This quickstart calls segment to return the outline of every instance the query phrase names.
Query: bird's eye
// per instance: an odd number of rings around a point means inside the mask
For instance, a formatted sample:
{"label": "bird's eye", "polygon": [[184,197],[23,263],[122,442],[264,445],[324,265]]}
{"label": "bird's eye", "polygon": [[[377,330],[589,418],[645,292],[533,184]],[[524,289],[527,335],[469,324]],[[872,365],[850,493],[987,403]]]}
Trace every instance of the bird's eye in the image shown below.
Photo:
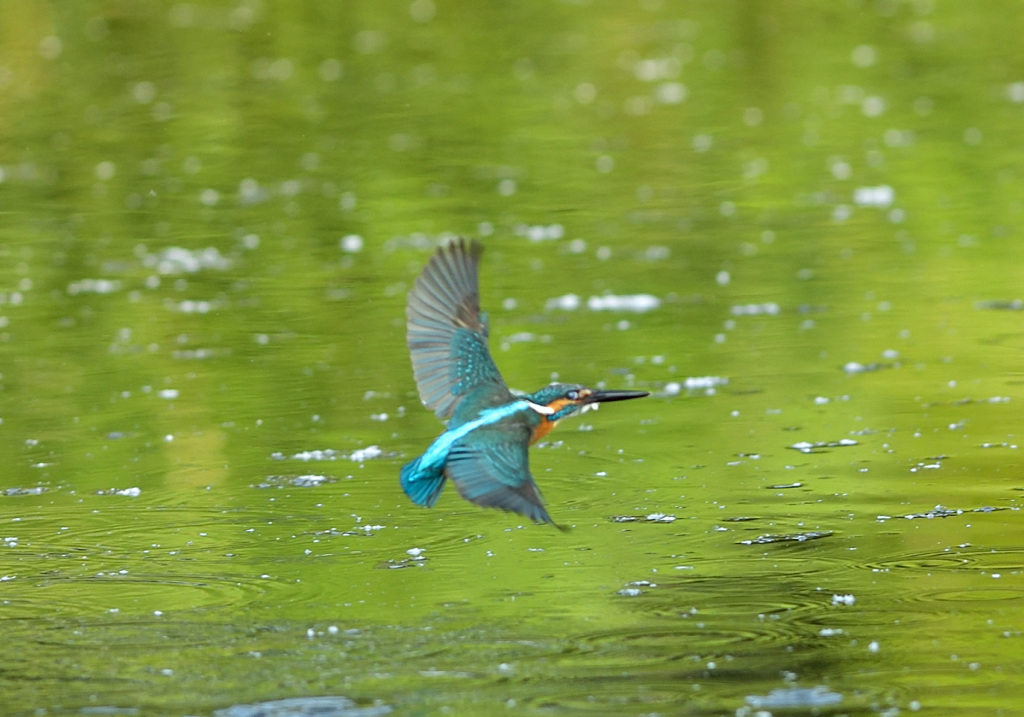
{"label": "bird's eye", "polygon": [[571,390],[566,393],[566,398],[570,400],[579,400],[579,391],[575,390]]}

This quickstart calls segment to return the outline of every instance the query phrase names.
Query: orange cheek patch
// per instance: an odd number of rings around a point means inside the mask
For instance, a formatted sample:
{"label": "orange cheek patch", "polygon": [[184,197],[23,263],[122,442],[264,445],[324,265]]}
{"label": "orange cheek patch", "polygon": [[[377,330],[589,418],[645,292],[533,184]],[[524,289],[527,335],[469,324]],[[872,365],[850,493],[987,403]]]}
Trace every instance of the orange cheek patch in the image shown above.
{"label": "orange cheek patch", "polygon": [[562,409],[570,403],[572,403],[568,400],[563,398],[559,398],[549,404],[549,406],[555,414]]}

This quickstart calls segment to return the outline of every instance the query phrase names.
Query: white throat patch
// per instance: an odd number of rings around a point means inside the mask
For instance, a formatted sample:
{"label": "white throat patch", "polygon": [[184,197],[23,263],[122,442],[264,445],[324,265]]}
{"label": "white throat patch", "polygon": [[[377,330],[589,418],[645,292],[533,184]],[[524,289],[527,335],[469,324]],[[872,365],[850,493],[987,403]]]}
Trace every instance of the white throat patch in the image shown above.
{"label": "white throat patch", "polygon": [[545,406],[537,404],[527,400],[523,399],[528,406],[530,408],[539,414],[546,416],[552,415],[555,411],[555,409],[549,406]]}

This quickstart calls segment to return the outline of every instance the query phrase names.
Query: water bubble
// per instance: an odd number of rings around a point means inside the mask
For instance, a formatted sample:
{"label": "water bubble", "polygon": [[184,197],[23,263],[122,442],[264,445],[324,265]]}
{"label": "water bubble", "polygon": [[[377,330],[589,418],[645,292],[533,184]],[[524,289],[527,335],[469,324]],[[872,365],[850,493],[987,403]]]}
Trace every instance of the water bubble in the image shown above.
{"label": "water bubble", "polygon": [[343,66],[341,62],[336,59],[329,58],[322,61],[318,68],[318,74],[323,81],[331,82],[336,81],[341,78],[343,71]]}
{"label": "water bubble", "polygon": [[44,59],[51,60],[55,60],[61,55],[63,48],[62,42],[59,37],[52,35],[43,38],[39,44],[39,53]]}
{"label": "water bubble", "polygon": [[433,0],[415,0],[411,3],[410,10],[410,15],[414,21],[423,24],[431,21],[434,17],[436,12],[436,8]]}
{"label": "water bubble", "polygon": [[354,234],[350,234],[341,238],[339,245],[342,250],[348,253],[356,253],[362,251],[365,242],[361,236]]}
{"label": "water bubble", "polygon": [[108,180],[114,177],[116,172],[116,167],[114,163],[108,160],[109,161],[102,161],[96,165],[95,173],[97,178],[104,181]]}
{"label": "water bubble", "polygon": [[861,45],[854,48],[851,54],[851,59],[854,65],[858,67],[868,67],[876,63],[877,57],[877,51],[873,46],[867,45]]}

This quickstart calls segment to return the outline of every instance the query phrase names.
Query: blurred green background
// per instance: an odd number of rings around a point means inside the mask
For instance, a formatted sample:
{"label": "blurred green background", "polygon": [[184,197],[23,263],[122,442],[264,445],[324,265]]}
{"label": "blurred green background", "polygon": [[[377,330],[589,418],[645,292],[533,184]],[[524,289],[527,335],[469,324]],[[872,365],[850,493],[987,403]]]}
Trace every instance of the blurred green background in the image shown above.
{"label": "blurred green background", "polygon": [[[202,714],[274,699],[345,696],[337,714],[886,714],[1023,714],[1020,419],[1024,184],[1024,14],[1018,1],[630,2],[110,2],[8,2],[0,8],[0,638],[13,658],[0,674],[1,714]],[[481,287],[497,363],[514,389],[533,390],[554,379],[652,390],[654,397],[569,421],[530,455],[553,519],[574,527],[568,535],[462,502],[450,488],[432,511],[408,503],[396,473],[443,429],[418,400],[405,347],[405,294],[437,243],[460,233],[484,241]],[[657,298],[643,310],[601,308],[602,300],[645,294]]]}

